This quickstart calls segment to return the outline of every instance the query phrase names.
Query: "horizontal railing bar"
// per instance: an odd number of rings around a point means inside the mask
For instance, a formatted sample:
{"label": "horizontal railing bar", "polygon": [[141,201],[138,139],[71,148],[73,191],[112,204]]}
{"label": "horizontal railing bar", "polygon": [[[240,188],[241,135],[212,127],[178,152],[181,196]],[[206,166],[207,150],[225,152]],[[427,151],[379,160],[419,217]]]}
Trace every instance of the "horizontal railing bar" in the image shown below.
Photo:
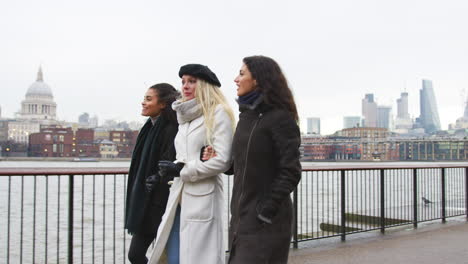
{"label": "horizontal railing bar", "polygon": [[[328,164],[312,164],[302,163],[302,171],[335,171],[346,170],[350,171],[357,170],[374,170],[387,169],[391,170],[398,169],[418,169],[441,168],[464,168],[468,167],[468,162],[438,163],[429,164],[425,163],[421,164],[414,164],[414,163],[406,165],[401,163],[395,164],[388,163],[384,164],[378,163],[374,165],[366,164],[364,165],[357,162],[354,164],[343,164],[337,163],[332,165]],[[12,167],[10,168],[0,168],[0,176],[14,176],[51,175],[91,175],[114,174],[127,174],[129,169],[128,167],[113,167],[91,168],[64,167],[60,168],[24,168]]]}
{"label": "horizontal railing bar", "polygon": [[117,167],[89,168],[71,168],[67,167],[59,168],[20,168],[14,167],[16,168],[0,168],[0,176],[24,176],[47,175],[93,175],[116,174],[127,174],[130,168],[124,167],[121,168]]}
{"label": "horizontal railing bar", "polygon": [[468,167],[468,162],[446,163],[424,164],[409,164],[407,165],[399,163],[391,164],[381,164],[377,163],[374,165],[367,164],[363,165],[356,162],[356,164],[344,164],[342,165],[338,163],[332,165],[328,164],[327,165],[317,164],[312,164],[302,163],[302,171],[332,171],[349,170],[347,171],[358,170],[360,171],[365,170],[375,170],[386,169],[390,170],[401,169],[418,169],[441,168],[463,168]]}

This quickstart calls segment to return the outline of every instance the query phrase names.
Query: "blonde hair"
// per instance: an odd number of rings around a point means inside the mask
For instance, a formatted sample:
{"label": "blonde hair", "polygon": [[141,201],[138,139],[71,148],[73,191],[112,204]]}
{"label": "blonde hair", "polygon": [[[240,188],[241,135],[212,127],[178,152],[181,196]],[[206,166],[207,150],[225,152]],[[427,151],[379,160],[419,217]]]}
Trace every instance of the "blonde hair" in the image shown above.
{"label": "blonde hair", "polygon": [[195,92],[195,99],[201,106],[204,118],[204,122],[206,129],[206,139],[208,145],[212,146],[212,138],[214,130],[215,120],[214,116],[217,105],[221,105],[228,115],[231,120],[232,129],[235,130],[236,123],[233,111],[227,101],[220,89],[216,86],[198,78],[197,81],[197,86]]}

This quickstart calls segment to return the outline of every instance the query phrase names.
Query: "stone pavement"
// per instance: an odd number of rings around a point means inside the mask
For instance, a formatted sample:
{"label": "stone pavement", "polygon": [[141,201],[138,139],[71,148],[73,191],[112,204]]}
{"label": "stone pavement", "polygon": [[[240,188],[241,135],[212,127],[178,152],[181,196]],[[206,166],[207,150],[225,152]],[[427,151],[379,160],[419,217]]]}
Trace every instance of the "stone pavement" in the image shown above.
{"label": "stone pavement", "polygon": [[386,230],[386,232],[383,236],[379,231],[359,234],[349,235],[346,242],[341,242],[339,238],[333,239],[328,239],[299,243],[299,250],[291,249],[290,255],[288,263],[293,264],[310,264],[314,263],[321,264],[384,264],[468,264],[468,223],[465,217],[457,217],[449,220],[444,224],[439,221],[423,224],[416,229],[411,226],[398,227]]}

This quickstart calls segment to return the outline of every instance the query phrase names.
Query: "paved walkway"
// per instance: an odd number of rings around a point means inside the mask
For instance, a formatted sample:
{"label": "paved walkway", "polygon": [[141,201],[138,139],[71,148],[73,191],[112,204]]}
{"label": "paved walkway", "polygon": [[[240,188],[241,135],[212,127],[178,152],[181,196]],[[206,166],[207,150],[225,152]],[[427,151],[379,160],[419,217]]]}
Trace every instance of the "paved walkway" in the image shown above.
{"label": "paved walkway", "polygon": [[468,223],[464,217],[449,220],[447,223],[436,222],[420,225],[418,229],[414,229],[410,226],[400,227],[386,230],[386,234],[382,235],[378,232],[358,234],[348,236],[346,242],[339,241],[339,238],[333,241],[318,240],[299,244],[301,248],[297,250],[291,250],[289,261],[290,264],[370,264],[420,264],[468,264]]}

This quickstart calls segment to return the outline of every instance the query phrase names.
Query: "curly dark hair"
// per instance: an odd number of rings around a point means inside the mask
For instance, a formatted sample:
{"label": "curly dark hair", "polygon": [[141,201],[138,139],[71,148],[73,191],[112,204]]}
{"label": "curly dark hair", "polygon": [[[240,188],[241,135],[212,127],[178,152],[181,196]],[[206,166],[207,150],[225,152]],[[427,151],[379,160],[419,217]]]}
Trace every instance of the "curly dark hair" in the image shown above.
{"label": "curly dark hair", "polygon": [[165,117],[165,119],[172,123],[177,124],[178,124],[177,119],[176,113],[172,108],[172,104],[176,99],[180,97],[180,93],[171,85],[167,83],[159,83],[149,87],[149,89],[153,89],[157,94],[159,103],[163,103],[167,106],[162,110],[161,116]]}
{"label": "curly dark hair", "polygon": [[283,109],[289,112],[296,121],[299,120],[295,101],[286,79],[280,67],[277,62],[270,58],[265,56],[250,56],[244,58],[243,61],[251,73],[253,78],[257,83],[258,90],[263,94],[265,103],[277,108]]}

